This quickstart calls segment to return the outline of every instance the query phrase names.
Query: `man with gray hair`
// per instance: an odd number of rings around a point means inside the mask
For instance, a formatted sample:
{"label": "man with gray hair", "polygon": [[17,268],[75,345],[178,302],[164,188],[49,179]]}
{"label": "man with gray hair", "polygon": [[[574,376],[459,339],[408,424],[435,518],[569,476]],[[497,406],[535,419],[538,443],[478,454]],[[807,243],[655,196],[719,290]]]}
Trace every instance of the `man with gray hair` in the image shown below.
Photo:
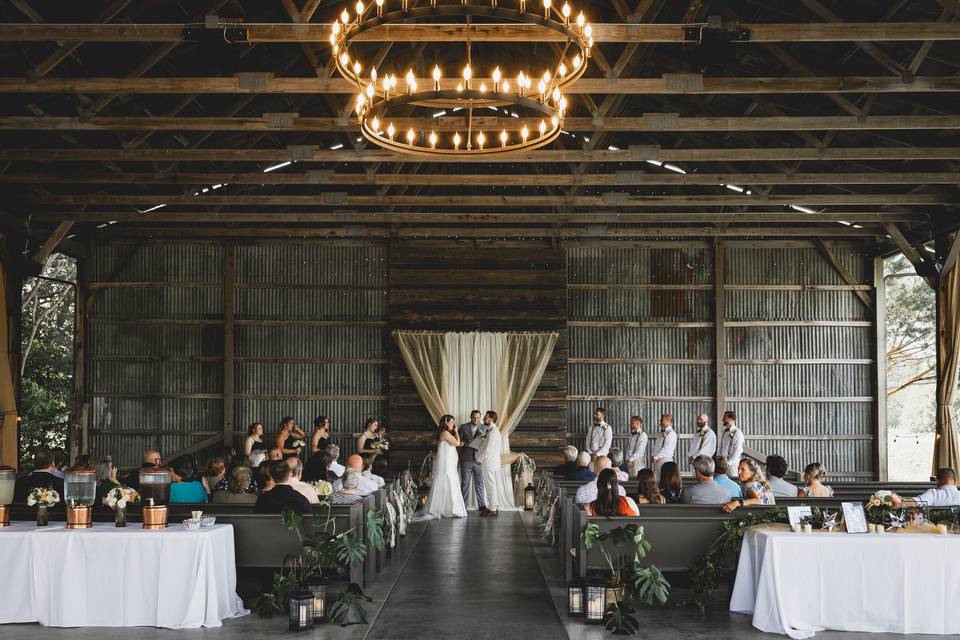
{"label": "man with gray hair", "polygon": [[338,478],[342,478],[345,470],[344,466],[338,463],[338,458],[340,451],[339,445],[334,444],[330,444],[326,450],[332,457],[332,461],[329,470]]}
{"label": "man with gray hair", "polygon": [[731,501],[731,493],[729,489],[718,484],[714,480],[715,464],[713,458],[702,454],[694,459],[693,466],[698,482],[692,486],[686,487],[683,493],[682,500],[686,504],[721,505]]}
{"label": "man with gray hair", "polygon": [[578,449],[574,446],[568,445],[562,448],[562,453],[565,461],[554,469],[554,475],[563,476],[576,472],[577,466],[576,460],[578,456]]}
{"label": "man with gray hair", "polygon": [[583,451],[578,454],[576,462],[577,464],[575,471],[565,476],[565,480],[572,481],[590,481],[594,480],[596,476],[590,468],[591,460],[590,452]]}
{"label": "man with gray hair", "polygon": [[342,480],[342,488],[330,495],[332,504],[347,505],[358,503],[363,500],[363,496],[359,493],[359,488],[361,473],[353,469],[345,469]]}
{"label": "man with gray hair", "polygon": [[290,480],[289,482],[290,486],[303,495],[312,504],[317,504],[320,502],[318,494],[315,488],[311,485],[302,481],[303,465],[299,457],[294,456],[287,459],[286,461],[291,470]]}

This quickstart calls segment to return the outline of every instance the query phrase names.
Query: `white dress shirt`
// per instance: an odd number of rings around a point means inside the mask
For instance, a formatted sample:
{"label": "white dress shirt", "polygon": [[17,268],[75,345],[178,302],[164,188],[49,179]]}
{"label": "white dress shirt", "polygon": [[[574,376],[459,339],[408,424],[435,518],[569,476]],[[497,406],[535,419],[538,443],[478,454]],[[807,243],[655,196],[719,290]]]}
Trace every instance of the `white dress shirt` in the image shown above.
{"label": "white dress shirt", "polygon": [[315,488],[311,485],[298,479],[291,478],[289,482],[290,486],[305,497],[312,504],[318,504],[320,501],[318,494]]}
{"label": "white dress shirt", "polygon": [[916,502],[928,507],[941,507],[960,506],[960,491],[956,485],[943,485],[927,490],[915,498]]}
{"label": "white dress shirt", "polygon": [[648,443],[648,435],[642,430],[630,435],[625,453],[625,459],[631,476],[635,476],[637,472],[645,466],[646,462],[646,455]]}
{"label": "white dress shirt", "polygon": [[381,476],[374,474],[370,470],[366,470],[362,472],[362,476],[372,481],[376,484],[378,488],[385,486],[385,480]]}
{"label": "white dress shirt", "polygon": [[357,493],[363,496],[367,496],[376,492],[379,488],[376,482],[368,476],[365,476],[361,474],[358,480]]}
{"label": "white dress shirt", "polygon": [[736,476],[738,472],[738,465],[743,455],[744,445],[744,436],[742,432],[738,427],[735,426],[724,430],[720,440],[720,444],[717,454],[726,458],[728,462],[728,475]]}
{"label": "white dress shirt", "polygon": [[715,433],[709,426],[705,426],[703,429],[699,429],[693,434],[688,451],[688,458],[696,458],[701,455],[704,455],[712,458],[716,453],[717,447],[717,438]]}
{"label": "white dress shirt", "polygon": [[605,421],[598,424],[594,424],[588,432],[586,446],[586,451],[592,455],[599,456],[606,456],[611,448],[613,436],[613,428]]}
{"label": "white dress shirt", "polygon": [[768,476],[767,481],[775,497],[798,497],[798,491],[797,487],[784,479],[774,476]]}
{"label": "white dress shirt", "polygon": [[[596,479],[580,486],[577,490],[574,502],[579,505],[591,503],[597,499],[598,491]],[[625,489],[622,485],[618,485],[618,491],[619,495],[624,496],[626,495]]]}
{"label": "white dress shirt", "polygon": [[676,432],[672,427],[668,427],[659,434],[656,439],[652,456],[658,465],[668,461],[673,461],[675,453],[678,437]]}

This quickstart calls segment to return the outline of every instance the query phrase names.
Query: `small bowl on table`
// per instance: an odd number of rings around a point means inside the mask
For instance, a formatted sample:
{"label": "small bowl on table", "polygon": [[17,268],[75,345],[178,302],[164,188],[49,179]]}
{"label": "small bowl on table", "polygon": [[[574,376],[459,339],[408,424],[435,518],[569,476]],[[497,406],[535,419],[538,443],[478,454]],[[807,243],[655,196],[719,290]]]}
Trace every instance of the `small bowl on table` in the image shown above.
{"label": "small bowl on table", "polygon": [[216,522],[216,516],[203,516],[201,519],[201,526],[204,528],[212,527]]}
{"label": "small bowl on table", "polygon": [[198,531],[202,525],[202,521],[199,519],[191,519],[193,518],[183,520],[183,527],[188,531]]}

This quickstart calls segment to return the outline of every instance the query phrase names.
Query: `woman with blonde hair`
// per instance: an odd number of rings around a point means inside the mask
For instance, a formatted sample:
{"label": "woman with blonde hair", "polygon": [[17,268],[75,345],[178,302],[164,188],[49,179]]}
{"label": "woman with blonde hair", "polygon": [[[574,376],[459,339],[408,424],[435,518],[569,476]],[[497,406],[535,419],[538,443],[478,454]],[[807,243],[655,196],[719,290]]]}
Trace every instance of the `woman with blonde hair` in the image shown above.
{"label": "woman with blonde hair", "polygon": [[732,500],[723,506],[723,511],[730,512],[743,505],[775,505],[775,498],[763,472],[755,461],[749,458],[742,458],[738,466],[738,475],[743,488],[744,497]]}
{"label": "woman with blonde hair", "polygon": [[804,486],[799,489],[798,493],[798,497],[832,497],[835,491],[829,486],[821,483],[827,474],[822,464],[817,461],[806,466],[804,470]]}

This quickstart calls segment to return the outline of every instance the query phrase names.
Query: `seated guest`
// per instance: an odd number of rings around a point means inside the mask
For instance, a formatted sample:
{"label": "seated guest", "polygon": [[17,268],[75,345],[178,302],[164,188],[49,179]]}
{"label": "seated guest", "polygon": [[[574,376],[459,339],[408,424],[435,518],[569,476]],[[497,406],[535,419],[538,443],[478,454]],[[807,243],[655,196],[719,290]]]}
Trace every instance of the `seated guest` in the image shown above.
{"label": "seated guest", "polygon": [[577,463],[578,451],[576,447],[571,445],[568,445],[562,448],[562,453],[564,458],[564,462],[556,467],[555,466],[554,473],[555,475],[564,477],[577,471]]}
{"label": "seated guest", "polygon": [[615,470],[619,482],[629,482],[629,474],[621,468],[624,458],[622,450],[618,448],[611,448],[608,453],[611,463],[611,468]]}
{"label": "seated guest", "polygon": [[649,468],[643,468],[638,473],[638,495],[636,500],[638,504],[666,504],[666,499],[661,493],[653,470]]}
{"label": "seated guest", "polygon": [[328,480],[327,475],[329,467],[332,457],[325,451],[313,453],[304,465],[302,480],[309,483]]}
{"label": "seated guest", "polygon": [[576,460],[577,464],[575,471],[566,475],[564,480],[571,481],[582,481],[582,482],[595,480],[596,476],[590,468],[591,461],[591,457],[588,452],[584,451],[579,453]]}
{"label": "seated guest", "polygon": [[960,490],[958,492],[955,469],[944,467],[937,470],[937,487],[929,489],[914,498],[902,498],[894,493],[892,505],[896,508],[917,506],[934,507],[945,507],[960,506]]}
{"label": "seated guest", "polygon": [[366,454],[368,455],[361,456],[363,460],[363,465],[362,476],[376,484],[378,489],[386,485],[385,479],[374,473],[373,468],[374,461],[379,456]]}
{"label": "seated guest", "polygon": [[273,486],[273,482],[270,470],[271,463],[276,461],[267,460],[263,460],[259,466],[254,469],[254,481],[260,486],[260,492],[267,491]]}
{"label": "seated guest", "polygon": [[255,450],[249,455],[247,460],[251,469],[255,469],[259,467],[262,462],[267,459],[267,452],[264,450]]}
{"label": "seated guest", "polygon": [[121,486],[117,478],[118,469],[112,463],[112,457],[106,456],[97,461],[95,467],[97,480],[97,484],[95,498],[95,504],[100,504],[106,506],[105,498],[109,492],[113,489]]}
{"label": "seated guest", "polygon": [[201,477],[201,481],[208,496],[213,494],[220,482],[224,479],[226,472],[226,468],[225,459],[221,457],[214,457],[209,460],[205,469]]}
{"label": "seated guest", "polygon": [[75,458],[74,466],[88,468],[95,468],[98,459],[91,454],[80,454]]}
{"label": "seated guest", "polygon": [[[575,503],[578,505],[585,505],[590,503],[597,499],[597,495],[598,485],[595,479],[577,488],[575,496]],[[595,469],[598,474],[607,469],[611,469],[611,462],[608,456],[598,456],[594,462]],[[618,484],[618,491],[619,495],[626,495],[624,487]]]}
{"label": "seated guest", "polygon": [[584,507],[587,514],[593,516],[603,516],[609,519],[614,516],[639,516],[639,510],[634,500],[629,497],[620,494],[619,482],[617,478],[617,470],[609,468],[600,472],[596,481],[597,491],[597,498]]}
{"label": "seated guest", "polygon": [[833,497],[834,491],[830,486],[823,484],[826,473],[824,467],[817,461],[806,466],[804,470],[804,486],[799,489],[798,493],[798,497]]}
{"label": "seated guest", "polygon": [[258,513],[281,513],[288,508],[296,513],[307,515],[312,514],[312,507],[306,497],[290,485],[291,469],[288,463],[284,460],[275,460],[266,462],[269,469],[272,485],[270,489],[262,492],[255,504],[254,511]]}
{"label": "seated guest", "polygon": [[385,482],[393,479],[393,475],[390,471],[390,461],[384,456],[380,455],[375,457],[373,463],[373,469],[374,473],[384,479]]}
{"label": "seated guest", "polygon": [[717,455],[713,458],[715,466],[714,482],[721,486],[727,488],[730,492],[732,499],[743,497],[742,487],[728,477],[728,462],[726,457]]}
{"label": "seated guest", "polygon": [[238,465],[232,469],[225,488],[215,491],[211,502],[219,504],[254,504],[257,500],[256,492],[250,490],[253,486],[253,473],[250,467],[243,465]]}
{"label": "seated guest", "polygon": [[701,454],[694,459],[693,466],[698,482],[683,491],[682,499],[684,504],[708,504],[721,505],[730,501],[732,496],[729,489],[714,482],[715,464],[711,457]]}
{"label": "seated guest", "polygon": [[[61,448],[55,448],[51,450],[54,460],[55,469],[53,472],[54,475],[62,479],[64,476],[64,469],[66,468],[68,456],[65,450]],[[75,466],[90,466],[88,465],[81,465],[79,463]]]}
{"label": "seated guest", "polygon": [[284,459],[283,449],[276,447],[274,447],[268,450],[267,460],[272,461],[280,460]]}
{"label": "seated guest", "polygon": [[53,473],[56,469],[52,453],[45,449],[38,449],[33,456],[34,470],[27,474],[17,479],[15,483],[14,502],[19,503],[25,503],[28,495],[34,488],[52,488],[60,494],[61,503],[64,499],[64,480]]}
{"label": "seated guest", "polygon": [[788,463],[782,456],[776,455],[771,455],[766,458],[767,481],[775,497],[795,497],[799,494],[797,487],[783,479],[788,469]]}
{"label": "seated guest", "polygon": [[738,476],[743,487],[744,497],[731,500],[723,506],[724,511],[731,512],[740,506],[749,505],[775,505],[775,498],[770,487],[758,465],[752,458],[742,458],[738,466]]}
{"label": "seated guest", "polygon": [[332,461],[329,468],[337,478],[341,478],[346,468],[338,462],[338,458],[340,451],[339,445],[332,444],[327,447],[327,452],[331,454],[332,458]]}
{"label": "seated guest", "polygon": [[173,470],[181,480],[175,481],[170,485],[169,498],[170,503],[208,503],[208,496],[203,484],[195,479],[195,470],[193,464],[188,458],[184,457],[174,462]]}
{"label": "seated guest", "polygon": [[[144,451],[143,458],[143,463],[140,468],[143,469],[147,469],[162,466],[162,457],[159,451],[152,449],[148,449]],[[172,482],[180,482],[181,480],[175,469],[171,469],[172,473]],[[138,482],[139,482],[139,475],[135,474]]]}
{"label": "seated guest", "polygon": [[315,488],[301,479],[303,468],[302,461],[297,457],[292,457],[287,459],[287,463],[291,470],[291,474],[289,482],[290,486],[306,497],[311,504],[318,504],[320,500]]}
{"label": "seated guest", "polygon": [[672,461],[666,461],[661,464],[660,469],[659,487],[662,494],[669,504],[678,504],[682,502],[683,487],[678,465]]}
{"label": "seated guest", "polygon": [[363,496],[358,491],[358,486],[361,478],[360,473],[353,469],[345,469],[342,479],[342,487],[331,495],[331,500],[332,504],[347,505],[354,504],[363,500]]}
{"label": "seated guest", "polygon": [[358,486],[358,493],[362,496],[372,495],[380,488],[373,479],[363,476],[363,458],[357,454],[352,454],[347,461],[347,470],[352,469],[358,472],[360,475]]}

